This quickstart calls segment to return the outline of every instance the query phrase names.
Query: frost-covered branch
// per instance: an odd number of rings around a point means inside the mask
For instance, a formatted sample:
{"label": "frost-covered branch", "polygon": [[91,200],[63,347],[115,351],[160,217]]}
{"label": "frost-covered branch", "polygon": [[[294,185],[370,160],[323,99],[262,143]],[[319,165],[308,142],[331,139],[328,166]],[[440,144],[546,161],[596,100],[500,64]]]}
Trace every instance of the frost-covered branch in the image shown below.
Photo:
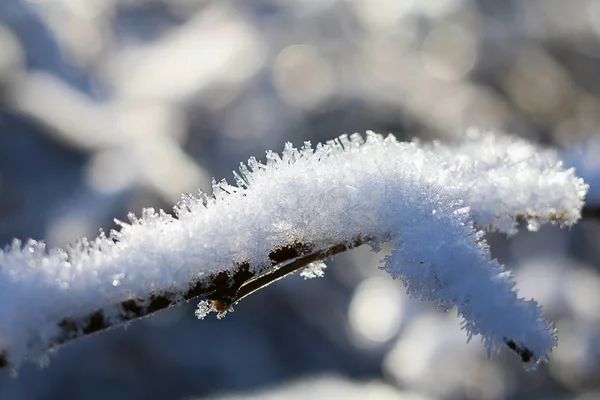
{"label": "frost-covered branch", "polygon": [[24,245],[17,241],[0,254],[0,365],[16,368],[24,359],[43,361],[48,350],[77,337],[117,325],[189,299],[200,297],[199,318],[214,310],[223,315],[237,300],[290,272],[344,250],[367,243],[376,251],[380,243],[391,242],[395,249],[380,268],[404,282],[410,295],[435,302],[443,310],[456,306],[469,336],[480,335],[491,352],[506,344],[528,365],[536,365],[555,345],[553,327],[542,319],[541,310],[534,301],[518,298],[510,274],[491,257],[482,233],[475,226],[513,234],[517,217],[525,218],[532,230],[545,221],[569,226],[578,220],[587,186],[570,171],[564,169],[554,153],[540,150],[518,138],[471,133],[467,142],[448,146],[398,142],[395,138],[368,133],[366,143],[360,135],[344,136],[312,149],[308,142],[299,150],[288,144],[281,156],[268,151],[266,165],[252,158],[234,174],[237,185],[213,183],[213,196],[184,196],[172,215],[146,208],[140,218],[130,215],[130,223],[119,222],[121,229],[90,241],[82,240],[68,248],[47,250],[42,242],[29,241]]}

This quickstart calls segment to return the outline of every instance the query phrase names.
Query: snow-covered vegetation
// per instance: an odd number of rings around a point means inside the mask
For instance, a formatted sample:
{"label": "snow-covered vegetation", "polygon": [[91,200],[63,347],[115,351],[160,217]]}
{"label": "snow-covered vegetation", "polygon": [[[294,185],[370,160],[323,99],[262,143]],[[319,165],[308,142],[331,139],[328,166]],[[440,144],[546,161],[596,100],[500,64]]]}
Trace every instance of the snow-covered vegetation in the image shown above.
{"label": "snow-covered vegetation", "polygon": [[554,327],[544,320],[537,302],[518,298],[510,273],[492,259],[482,229],[514,234],[518,218],[524,219],[531,230],[547,222],[570,226],[578,220],[588,186],[569,169],[564,169],[556,154],[516,138],[472,131],[465,142],[453,145],[410,143],[368,132],[365,140],[361,135],[344,136],[313,148],[308,141],[300,149],[287,144],[281,156],[268,150],[264,164],[252,158],[234,174],[236,185],[213,181],[213,194],[196,196],[185,195],[172,214],[147,208],[139,218],[130,213],[129,223],[117,221],[121,228],[90,241],[83,239],[64,249],[47,249],[42,241],[15,242],[0,255],[0,352],[3,364],[17,367],[23,359],[44,360],[47,350],[79,336],[101,330],[197,296],[203,296],[196,314],[202,318],[213,309],[222,315],[245,294],[243,288],[291,265],[296,269],[348,248],[369,243],[374,251],[389,241],[395,248],[379,267],[403,282],[409,295],[433,302],[444,311],[456,306],[469,338],[479,334],[491,353],[505,345],[517,353],[528,367],[544,359],[555,344]]}

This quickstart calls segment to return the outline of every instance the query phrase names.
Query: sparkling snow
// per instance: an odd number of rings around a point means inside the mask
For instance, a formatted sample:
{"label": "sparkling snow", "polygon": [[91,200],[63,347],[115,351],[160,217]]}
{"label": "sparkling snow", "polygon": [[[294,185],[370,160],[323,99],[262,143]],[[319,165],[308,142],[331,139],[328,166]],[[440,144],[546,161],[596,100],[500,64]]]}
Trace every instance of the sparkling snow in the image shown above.
{"label": "sparkling snow", "polygon": [[[530,230],[547,221],[569,226],[578,220],[587,186],[570,170],[564,169],[554,152],[540,149],[520,139],[493,134],[471,133],[463,144],[447,145],[398,142],[393,136],[384,137],[369,132],[365,140],[359,135],[345,136],[312,149],[308,142],[299,150],[287,144],[282,155],[267,151],[265,165],[253,158],[234,175],[236,186],[221,181],[213,184],[214,196],[185,196],[175,208],[175,216],[147,208],[139,218],[131,215],[129,223],[119,222],[121,229],[88,241],[84,239],[65,249],[47,249],[41,241],[17,242],[0,252],[0,351],[15,368],[25,359],[41,360],[61,332],[58,323],[66,317],[78,321],[101,309],[112,324],[120,322],[119,302],[165,292],[185,292],[193,283],[219,271],[232,270],[239,262],[247,262],[255,272],[270,268],[269,252],[297,243],[309,244],[315,249],[352,241],[358,235],[375,239],[375,243],[392,242],[396,248],[380,267],[406,284],[408,294],[432,301],[444,310],[456,305],[469,336],[480,335],[492,352],[509,339],[533,352],[532,365],[543,359],[555,344],[552,327],[542,319],[538,304],[518,298],[510,275],[492,258],[480,228],[514,233],[517,217],[527,218]],[[304,274],[309,276],[322,274],[322,264],[315,264]]]}

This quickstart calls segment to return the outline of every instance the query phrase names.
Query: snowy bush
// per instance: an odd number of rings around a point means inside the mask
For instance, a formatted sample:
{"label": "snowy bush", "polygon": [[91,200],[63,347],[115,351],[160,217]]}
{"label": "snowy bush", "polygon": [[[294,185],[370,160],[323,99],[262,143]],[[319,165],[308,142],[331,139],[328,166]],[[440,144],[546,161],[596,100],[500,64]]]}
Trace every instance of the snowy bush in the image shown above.
{"label": "snowy bush", "polygon": [[172,214],[147,208],[139,218],[131,214],[129,223],[117,221],[121,228],[88,241],[84,238],[66,249],[46,249],[44,242],[16,240],[0,254],[0,365],[16,369],[24,360],[45,361],[49,349],[83,335],[96,332],[197,297],[201,300],[196,314],[201,318],[214,311],[223,316],[241,298],[291,272],[307,267],[306,276],[322,276],[323,258],[366,243],[376,252],[382,243],[392,243],[395,251],[383,260],[380,268],[405,285],[409,295],[433,302],[442,310],[457,309],[469,338],[479,334],[491,353],[505,345],[518,354],[528,368],[544,360],[556,343],[553,325],[544,320],[538,303],[518,297],[512,277],[491,255],[483,233],[489,230],[515,234],[519,220],[524,220],[531,231],[548,222],[570,227],[579,219],[587,186],[571,169],[564,169],[556,154],[514,137],[470,131],[463,142],[448,144],[408,143],[368,132],[365,140],[361,135],[343,136],[313,149],[308,141],[299,149],[288,143],[281,155],[268,151],[265,164],[252,158],[234,174],[236,186],[223,181],[213,183],[213,195],[184,196]]}

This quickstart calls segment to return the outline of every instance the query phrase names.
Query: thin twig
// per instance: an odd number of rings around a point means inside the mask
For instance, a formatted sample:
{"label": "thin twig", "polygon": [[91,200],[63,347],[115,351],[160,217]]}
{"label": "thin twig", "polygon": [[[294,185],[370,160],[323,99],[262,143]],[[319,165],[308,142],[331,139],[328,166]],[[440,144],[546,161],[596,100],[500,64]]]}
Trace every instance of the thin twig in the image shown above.
{"label": "thin twig", "polygon": [[585,220],[600,220],[600,206],[598,205],[587,205],[583,207],[582,212],[582,219]]}
{"label": "thin twig", "polygon": [[[119,317],[110,319],[105,315],[104,310],[100,309],[85,317],[77,319],[65,318],[57,324],[60,329],[60,333],[51,345],[49,350],[78,338],[122,325],[126,323],[152,314],[156,312],[174,305],[197,298],[204,298],[212,301],[212,307],[221,313],[227,311],[232,304],[265,286],[313,262],[369,242],[370,238],[363,238],[359,235],[350,242],[338,243],[323,249],[314,249],[314,245],[297,242],[281,247],[270,252],[271,269],[263,275],[251,270],[250,265],[246,263],[237,264],[233,269],[212,274],[192,284],[186,292],[180,292],[175,289],[171,291],[164,291],[159,294],[152,294],[147,298],[130,299],[120,302],[117,306]],[[8,353],[1,353],[0,358],[0,369],[6,368],[9,364]],[[280,269],[276,266],[284,264]]]}
{"label": "thin twig", "polygon": [[[331,246],[327,249],[315,252],[299,257],[287,264],[272,271],[250,280],[243,284],[237,292],[232,304],[236,303],[247,296],[292,273],[304,267],[313,262],[324,259],[330,256],[340,253],[349,249],[357,247],[370,241],[372,239],[363,239],[359,236],[350,243],[342,243]],[[217,310],[221,312],[228,310]]]}

